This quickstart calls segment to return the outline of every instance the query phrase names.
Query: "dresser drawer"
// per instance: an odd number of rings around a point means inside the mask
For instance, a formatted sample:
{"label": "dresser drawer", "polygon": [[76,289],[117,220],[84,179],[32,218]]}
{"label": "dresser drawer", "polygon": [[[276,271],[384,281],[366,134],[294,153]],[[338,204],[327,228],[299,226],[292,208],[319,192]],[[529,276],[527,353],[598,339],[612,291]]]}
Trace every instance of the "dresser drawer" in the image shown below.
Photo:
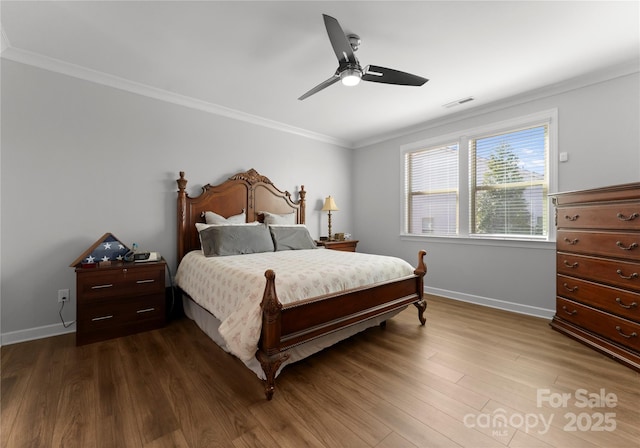
{"label": "dresser drawer", "polygon": [[558,297],[556,315],[561,318],[567,321],[580,326],[590,331],[608,339],[635,350],[640,350],[640,324],[569,300]]}
{"label": "dresser drawer", "polygon": [[617,286],[626,289],[640,291],[640,263],[630,262],[593,257],[562,252],[557,252],[557,273],[567,275],[595,281],[601,281],[610,285]]}
{"label": "dresser drawer", "polygon": [[77,312],[78,324],[96,327],[104,325],[109,325],[134,322],[149,319],[153,319],[164,316],[164,295],[152,295],[126,299],[113,300],[106,302],[97,302],[79,305]]}
{"label": "dresser drawer", "polygon": [[568,228],[599,229],[640,230],[640,204],[635,202],[631,203],[619,203],[563,207],[557,207],[557,226],[560,228]]}
{"label": "dresser drawer", "polygon": [[86,271],[82,272],[77,275],[77,287],[78,295],[87,300],[106,298],[128,297],[152,294],[164,291],[164,266],[160,265],[147,266],[131,268],[127,267],[122,267],[111,269],[100,268],[93,271]]}
{"label": "dresser drawer", "polygon": [[640,294],[579,279],[562,275],[557,275],[557,295],[609,312],[636,322],[640,322]]}
{"label": "dresser drawer", "polygon": [[636,232],[604,232],[569,230],[559,230],[557,233],[557,246],[558,250],[588,254],[608,256],[633,260],[640,260],[640,233]]}
{"label": "dresser drawer", "polygon": [[77,313],[78,337],[84,338],[80,343],[120,336],[151,328],[156,328],[163,325],[165,320],[165,295],[151,295],[132,298],[116,299],[105,301],[88,302],[84,304],[78,304]]}

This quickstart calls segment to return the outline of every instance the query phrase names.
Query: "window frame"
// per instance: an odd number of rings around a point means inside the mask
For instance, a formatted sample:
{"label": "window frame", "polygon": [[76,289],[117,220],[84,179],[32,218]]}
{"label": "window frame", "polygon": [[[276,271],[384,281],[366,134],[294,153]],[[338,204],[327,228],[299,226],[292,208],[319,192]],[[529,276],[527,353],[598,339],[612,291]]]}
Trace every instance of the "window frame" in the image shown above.
{"label": "window frame", "polygon": [[[544,125],[548,125],[548,140],[547,195],[557,191],[558,152],[557,142],[558,138],[558,109],[550,109],[535,113],[451,133],[406,144],[400,147],[401,171],[401,202],[400,235],[401,239],[422,241],[426,240],[466,244],[529,247],[537,246],[547,248],[555,242],[556,236],[552,218],[554,214],[552,202],[548,196],[546,207],[548,230],[546,236],[514,235],[498,235],[478,234],[471,232],[472,218],[472,182],[470,141],[491,134],[508,133],[523,128]],[[440,235],[407,233],[409,213],[406,187],[409,175],[406,171],[405,161],[407,154],[446,145],[453,142],[458,143],[458,224],[458,233],[454,235]]]}

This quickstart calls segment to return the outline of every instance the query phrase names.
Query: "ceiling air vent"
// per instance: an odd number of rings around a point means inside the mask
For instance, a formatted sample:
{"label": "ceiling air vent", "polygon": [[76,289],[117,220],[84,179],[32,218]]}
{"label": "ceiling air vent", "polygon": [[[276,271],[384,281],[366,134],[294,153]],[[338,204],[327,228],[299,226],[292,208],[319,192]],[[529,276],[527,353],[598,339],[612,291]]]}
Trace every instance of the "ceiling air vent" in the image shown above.
{"label": "ceiling air vent", "polygon": [[466,97],[443,105],[442,107],[446,108],[450,108],[467,103],[474,100],[474,97]]}

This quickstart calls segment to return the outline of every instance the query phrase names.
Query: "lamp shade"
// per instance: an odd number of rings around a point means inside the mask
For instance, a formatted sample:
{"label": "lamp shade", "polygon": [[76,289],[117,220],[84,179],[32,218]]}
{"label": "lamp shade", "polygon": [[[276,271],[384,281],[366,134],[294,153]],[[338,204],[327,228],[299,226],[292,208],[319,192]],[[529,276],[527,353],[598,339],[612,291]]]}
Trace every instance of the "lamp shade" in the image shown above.
{"label": "lamp shade", "polygon": [[323,207],[321,210],[324,211],[339,211],[339,209],[336,204],[334,200],[331,196],[328,196],[325,200]]}

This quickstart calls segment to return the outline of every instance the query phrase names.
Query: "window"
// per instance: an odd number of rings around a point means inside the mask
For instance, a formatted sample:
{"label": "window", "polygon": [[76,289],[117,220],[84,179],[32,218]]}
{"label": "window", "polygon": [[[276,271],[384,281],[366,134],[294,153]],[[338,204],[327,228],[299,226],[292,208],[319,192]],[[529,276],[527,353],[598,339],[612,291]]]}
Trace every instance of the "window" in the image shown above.
{"label": "window", "polygon": [[546,236],[548,225],[547,205],[548,184],[547,180],[548,124],[543,124],[528,128],[476,138],[469,139],[469,155],[471,159],[471,233],[502,236]]}
{"label": "window", "polygon": [[406,221],[408,225],[408,233],[416,234],[451,235],[457,234],[458,226],[458,143],[451,144],[407,153],[405,157],[406,186],[408,206],[406,208],[408,215]]}
{"label": "window", "polygon": [[402,148],[404,166],[403,235],[459,237],[482,239],[523,240],[548,240],[550,208],[548,193],[555,188],[555,167],[549,162],[555,159],[556,118],[557,112],[553,110],[480,128],[463,131],[432,140],[408,145]]}

